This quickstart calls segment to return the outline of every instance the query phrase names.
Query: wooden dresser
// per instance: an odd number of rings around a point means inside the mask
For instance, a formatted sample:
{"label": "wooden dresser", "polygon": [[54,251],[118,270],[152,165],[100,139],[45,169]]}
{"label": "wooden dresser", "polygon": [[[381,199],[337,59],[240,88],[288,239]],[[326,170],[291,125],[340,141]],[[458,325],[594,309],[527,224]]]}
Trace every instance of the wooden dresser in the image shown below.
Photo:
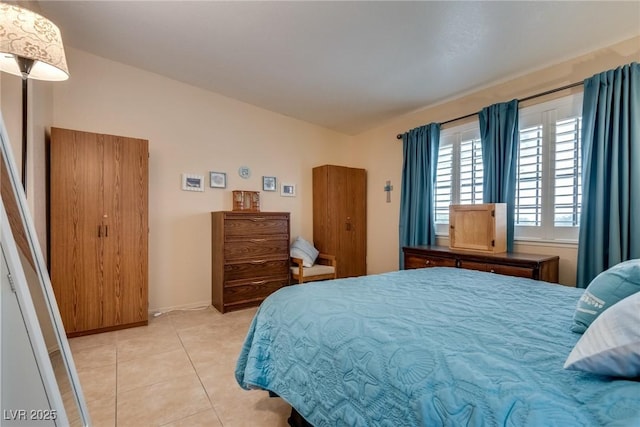
{"label": "wooden dresser", "polygon": [[559,256],[551,256],[516,253],[487,254],[456,250],[441,246],[416,246],[416,247],[403,247],[405,269],[432,267],[454,267],[495,273],[512,276],[523,277],[555,283],[558,282]]}
{"label": "wooden dresser", "polygon": [[258,305],[269,295],[287,284],[289,280],[289,268],[290,214],[279,212],[256,212],[220,211],[212,213],[212,305],[222,313]]}

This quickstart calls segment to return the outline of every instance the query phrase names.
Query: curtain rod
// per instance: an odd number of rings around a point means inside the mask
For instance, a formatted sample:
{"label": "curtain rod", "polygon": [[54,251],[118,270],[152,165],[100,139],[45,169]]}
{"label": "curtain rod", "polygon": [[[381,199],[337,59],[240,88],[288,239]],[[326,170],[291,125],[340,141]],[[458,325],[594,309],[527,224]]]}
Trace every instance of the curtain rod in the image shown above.
{"label": "curtain rod", "polygon": [[[577,82],[557,88],[549,90],[520,99],[518,99],[518,102],[523,102],[540,97],[564,90],[579,86],[585,84],[582,80],[581,82]],[[440,125],[444,125],[467,118],[472,117],[480,113],[479,112],[475,112],[469,114],[445,121],[440,123]],[[402,134],[398,134],[396,139],[401,140],[402,138]]]}

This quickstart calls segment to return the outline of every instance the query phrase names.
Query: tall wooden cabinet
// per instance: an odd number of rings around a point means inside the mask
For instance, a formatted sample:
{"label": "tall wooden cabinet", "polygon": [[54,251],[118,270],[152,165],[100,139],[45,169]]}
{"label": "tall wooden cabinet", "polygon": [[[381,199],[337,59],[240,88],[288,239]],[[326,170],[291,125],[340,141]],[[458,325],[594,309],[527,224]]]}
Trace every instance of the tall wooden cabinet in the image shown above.
{"label": "tall wooden cabinet", "polygon": [[56,128],[51,129],[50,155],[50,276],[67,336],[75,336],[146,324],[148,318],[148,141],[146,140]]}
{"label": "tall wooden cabinet", "polygon": [[289,212],[257,212],[219,211],[212,213],[212,305],[222,313],[229,311],[258,305],[269,295],[289,283],[289,262],[290,216]]}
{"label": "tall wooden cabinet", "polygon": [[335,255],[337,263],[337,277],[346,277],[366,275],[366,170],[332,165],[325,165],[313,168],[313,235],[314,245],[320,252]]}

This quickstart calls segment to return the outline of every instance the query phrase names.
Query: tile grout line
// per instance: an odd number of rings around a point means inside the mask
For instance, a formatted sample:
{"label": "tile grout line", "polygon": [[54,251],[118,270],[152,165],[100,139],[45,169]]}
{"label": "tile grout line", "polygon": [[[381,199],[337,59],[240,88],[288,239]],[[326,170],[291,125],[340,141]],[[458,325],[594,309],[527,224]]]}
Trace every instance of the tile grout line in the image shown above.
{"label": "tile grout line", "polygon": [[[188,350],[185,346],[180,333],[176,330],[177,335],[184,350],[189,360],[201,386],[207,396],[207,398],[210,402],[211,408],[214,412],[216,417],[220,424],[220,426],[224,427],[224,424],[221,419],[216,409],[212,398],[203,383]],[[173,321],[171,318],[171,322],[175,330],[175,324],[174,326]]]}
{"label": "tile grout line", "polygon": [[114,406],[115,404],[114,413],[114,427],[117,427],[118,423],[118,368],[119,362],[118,353],[119,355],[118,349],[117,336],[116,338],[116,356],[115,379],[115,393]]}

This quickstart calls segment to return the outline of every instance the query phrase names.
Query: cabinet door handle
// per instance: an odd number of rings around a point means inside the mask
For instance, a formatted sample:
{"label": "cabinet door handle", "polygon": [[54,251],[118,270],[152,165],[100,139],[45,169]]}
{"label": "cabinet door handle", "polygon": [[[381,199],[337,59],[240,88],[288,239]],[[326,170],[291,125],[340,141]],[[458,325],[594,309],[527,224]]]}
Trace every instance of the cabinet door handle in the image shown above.
{"label": "cabinet door handle", "polygon": [[102,236],[102,225],[99,225],[98,228],[98,237],[101,238]]}
{"label": "cabinet door handle", "polygon": [[108,237],[108,226],[109,225],[105,226],[105,237]]}

